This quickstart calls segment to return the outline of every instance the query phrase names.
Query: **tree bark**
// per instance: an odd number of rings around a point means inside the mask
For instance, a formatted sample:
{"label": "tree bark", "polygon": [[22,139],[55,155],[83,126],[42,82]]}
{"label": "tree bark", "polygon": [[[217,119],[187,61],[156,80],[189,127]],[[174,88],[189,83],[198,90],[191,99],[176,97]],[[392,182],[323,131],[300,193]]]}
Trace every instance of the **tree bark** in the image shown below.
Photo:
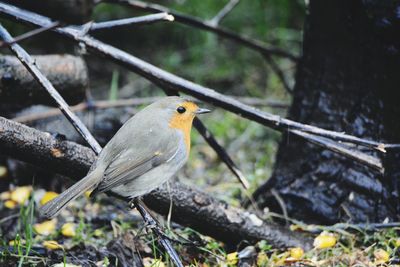
{"label": "tree bark", "polygon": [[[173,220],[186,226],[191,226],[196,230],[222,241],[235,244],[245,240],[252,242],[264,239],[276,248],[284,248],[298,246],[308,249],[311,247],[311,240],[297,233],[291,232],[279,226],[261,221],[255,215],[240,209],[232,207],[207,195],[202,192],[173,182],[171,192],[164,186],[152,192],[144,198],[145,202],[148,206],[164,215],[168,214],[169,206],[171,198],[173,205]],[[85,175],[95,159],[95,154],[91,149],[68,141],[58,140],[47,133],[42,132],[12,121],[0,117],[0,149],[1,153],[23,160],[56,172],[62,174],[77,178]]]}
{"label": "tree bark", "polygon": [[[289,113],[290,119],[332,130],[345,132],[360,137],[385,142],[400,143],[400,106],[396,94],[400,81],[400,43],[398,32],[400,22],[398,13],[400,1],[361,1],[333,0],[325,1],[311,0],[305,26],[303,56],[297,73],[293,104]],[[334,223],[339,221],[366,222],[378,222],[388,218],[398,221],[399,207],[399,152],[389,150],[383,157],[384,167],[387,171],[383,175],[333,153],[305,142],[287,133],[282,139],[277,157],[277,162],[272,177],[253,194],[260,206],[266,206],[275,211],[287,210],[288,216],[314,223]],[[382,157],[378,152],[368,152],[372,155]],[[276,198],[278,194],[282,200],[280,205]]]}
{"label": "tree bark", "polygon": [[[55,105],[54,101],[26,69],[16,57],[4,55],[0,57],[0,103],[5,104],[14,104],[20,106],[25,106],[35,104]],[[85,91],[88,87],[88,71],[85,62],[79,57],[68,55],[47,55],[43,56],[35,56],[36,63],[42,71],[69,104],[76,104],[82,101],[85,97]]]}

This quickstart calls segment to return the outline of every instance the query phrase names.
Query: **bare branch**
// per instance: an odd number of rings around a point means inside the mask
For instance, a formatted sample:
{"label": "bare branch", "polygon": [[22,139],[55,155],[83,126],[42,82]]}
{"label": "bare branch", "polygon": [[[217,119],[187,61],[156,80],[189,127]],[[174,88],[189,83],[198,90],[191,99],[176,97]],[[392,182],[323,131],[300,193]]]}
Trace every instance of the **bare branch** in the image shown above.
{"label": "bare branch", "polygon": [[[164,186],[152,192],[144,197],[144,201],[151,209],[164,215],[168,215],[171,197],[172,199],[173,209],[172,219],[181,225],[190,227],[199,232],[230,244],[237,244],[245,240],[253,243],[263,239],[276,248],[301,247],[308,250],[312,245],[312,240],[302,235],[265,221],[261,220],[254,214],[241,209],[232,207],[224,202],[215,199],[201,191],[173,182],[170,191]],[[15,158],[26,161],[61,174],[77,178],[85,175],[94,161],[96,156],[91,149],[72,142],[59,140],[48,134],[13,121],[0,117],[0,151]]]}
{"label": "bare branch", "polygon": [[289,52],[274,46],[268,45],[258,40],[252,39],[246,36],[239,35],[232,31],[212,24],[209,22],[204,21],[199,18],[180,13],[176,11],[160,5],[140,1],[130,0],[104,0],[104,2],[107,2],[126,5],[136,9],[154,13],[165,12],[170,14],[174,16],[175,20],[180,23],[216,33],[217,35],[231,40],[236,42],[249,48],[257,51],[263,54],[275,55],[282,57],[287,58],[296,62],[299,60],[298,56],[294,55]]}
{"label": "bare branch", "polygon": [[217,26],[220,22],[228,13],[232,11],[234,7],[238,4],[240,0],[230,0],[218,13],[218,14],[208,22],[211,24]]}
{"label": "bare branch", "polygon": [[149,24],[161,21],[173,21],[174,17],[173,16],[168,14],[169,13],[157,13],[159,14],[155,14],[137,17],[116,20],[101,22],[95,23],[97,22],[88,22],[90,23],[89,32],[92,32],[102,30],[112,29],[118,27],[123,27],[133,25],[142,25]]}
{"label": "bare branch", "polygon": [[201,121],[197,118],[196,117],[193,123],[197,130],[203,137],[207,142],[215,151],[221,160],[226,164],[233,174],[234,174],[245,189],[249,189],[250,188],[250,184],[244,175],[230,157],[224,148],[221,146],[219,144],[212,134],[210,133]]}
{"label": "bare branch", "polygon": [[283,86],[289,94],[291,94],[293,93],[293,89],[289,84],[286,78],[284,73],[279,66],[271,56],[267,55],[264,56],[268,64],[271,68],[276,74],[281,81]]}
{"label": "bare branch", "polygon": [[362,152],[352,149],[344,144],[338,143],[326,138],[317,136],[304,132],[297,130],[290,130],[290,132],[301,137],[310,142],[324,147],[337,153],[347,157],[355,160],[378,171],[383,174],[384,172],[384,168],[382,163],[380,159]]}

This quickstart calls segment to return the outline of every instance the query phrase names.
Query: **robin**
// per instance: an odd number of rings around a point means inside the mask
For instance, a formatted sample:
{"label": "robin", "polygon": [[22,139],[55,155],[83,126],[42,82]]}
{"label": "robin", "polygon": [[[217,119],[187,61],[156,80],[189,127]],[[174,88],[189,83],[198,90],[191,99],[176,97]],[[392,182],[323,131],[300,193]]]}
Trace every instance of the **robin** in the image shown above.
{"label": "robin", "polygon": [[190,149],[190,134],[193,120],[196,115],[210,112],[210,110],[199,108],[194,102],[186,100],[180,97],[173,96],[164,98],[146,107],[127,121],[103,149],[87,175],[54,199],[44,205],[41,209],[41,213],[49,218],[56,216],[68,203],[89,190],[94,189],[90,196],[103,192],[109,192],[127,198],[134,198],[146,194],[161,185],[174,175],[184,165],[188,158]]}

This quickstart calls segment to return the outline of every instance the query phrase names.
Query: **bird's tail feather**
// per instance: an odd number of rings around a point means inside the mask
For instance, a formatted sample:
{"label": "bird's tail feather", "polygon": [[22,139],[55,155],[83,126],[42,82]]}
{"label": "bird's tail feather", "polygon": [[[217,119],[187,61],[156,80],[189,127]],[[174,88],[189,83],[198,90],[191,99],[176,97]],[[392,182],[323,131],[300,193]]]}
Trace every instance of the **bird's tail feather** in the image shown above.
{"label": "bird's tail feather", "polygon": [[100,181],[99,176],[102,175],[95,171],[90,173],[85,177],[77,182],[54,199],[48,202],[40,208],[40,213],[48,218],[52,218],[59,214],[59,213],[67,204],[81,195],[85,192],[91,189]]}

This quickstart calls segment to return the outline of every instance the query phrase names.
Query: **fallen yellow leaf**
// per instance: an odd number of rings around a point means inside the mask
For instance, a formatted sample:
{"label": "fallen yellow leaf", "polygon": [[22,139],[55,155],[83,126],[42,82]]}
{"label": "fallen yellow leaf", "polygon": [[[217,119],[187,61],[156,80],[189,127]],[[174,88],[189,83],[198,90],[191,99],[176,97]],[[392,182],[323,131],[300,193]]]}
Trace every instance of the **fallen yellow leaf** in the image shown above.
{"label": "fallen yellow leaf", "polygon": [[335,246],[336,242],[337,242],[336,238],[333,234],[325,232],[322,232],[320,235],[315,238],[313,244],[315,248],[320,249],[330,248],[334,246]]}
{"label": "fallen yellow leaf", "polygon": [[296,248],[291,248],[290,251],[290,257],[297,260],[302,258],[303,254],[304,254],[304,250],[303,249],[299,247],[294,247]]}
{"label": "fallen yellow leaf", "polygon": [[260,252],[257,256],[257,266],[266,266],[266,265],[268,262],[268,256],[264,253],[266,252]]}
{"label": "fallen yellow leaf", "polygon": [[22,187],[18,187],[13,191],[11,192],[10,199],[18,203],[19,204],[23,204],[28,200],[32,190],[32,187],[30,186],[20,186]]}
{"label": "fallen yellow leaf", "polygon": [[50,241],[44,241],[42,244],[44,247],[50,250],[62,249],[63,247],[58,242],[53,240],[48,240]]}
{"label": "fallen yellow leaf", "polygon": [[382,249],[378,249],[374,251],[375,263],[376,264],[381,264],[385,263],[389,261],[390,256],[388,252]]}
{"label": "fallen yellow leaf", "polygon": [[93,235],[97,237],[99,237],[103,235],[104,234],[102,230],[100,229],[96,229],[95,231],[94,229]]}
{"label": "fallen yellow leaf", "polygon": [[76,235],[75,228],[75,224],[71,223],[66,223],[62,226],[61,231],[62,235],[64,235],[66,237],[72,237]]}
{"label": "fallen yellow leaf", "polygon": [[41,199],[40,202],[41,205],[45,205],[45,204],[59,195],[58,193],[50,191],[49,191],[45,193]]}
{"label": "fallen yellow leaf", "polygon": [[7,200],[4,202],[4,206],[9,209],[14,209],[17,205],[17,203],[15,201],[11,200]]}
{"label": "fallen yellow leaf", "polygon": [[226,260],[229,265],[233,265],[237,264],[239,259],[238,258],[238,252],[235,252],[227,254],[226,259]]}
{"label": "fallen yellow leaf", "polygon": [[33,226],[33,228],[37,234],[44,235],[49,235],[55,232],[56,226],[57,221],[54,219],[46,221],[45,221],[41,223],[38,223]]}

